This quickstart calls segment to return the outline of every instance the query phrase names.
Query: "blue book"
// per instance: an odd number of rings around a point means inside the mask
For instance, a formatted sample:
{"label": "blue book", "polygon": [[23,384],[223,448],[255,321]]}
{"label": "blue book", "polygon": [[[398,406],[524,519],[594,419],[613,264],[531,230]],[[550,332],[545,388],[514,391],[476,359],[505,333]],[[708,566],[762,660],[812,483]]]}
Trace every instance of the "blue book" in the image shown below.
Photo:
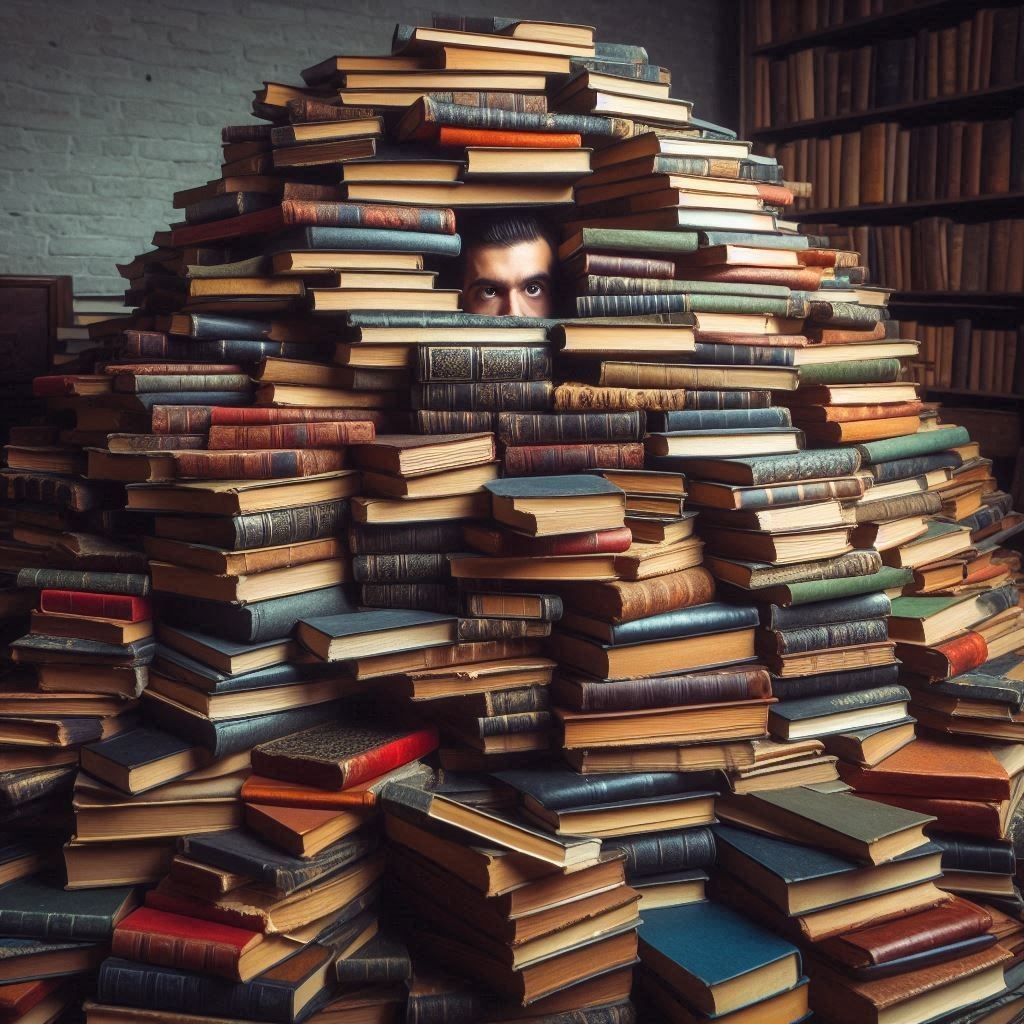
{"label": "blue book", "polygon": [[928,841],[884,865],[869,867],[816,847],[802,845],[727,825],[713,825],[720,866],[791,917],[853,902],[935,880],[941,876],[942,848]]}
{"label": "blue book", "polygon": [[801,957],[797,948],[724,905],[711,902],[700,902],[645,911],[638,933],[640,957],[645,967],[660,978],[662,982],[690,1006],[709,1016],[720,1015],[763,1000],[795,986],[801,978]]}

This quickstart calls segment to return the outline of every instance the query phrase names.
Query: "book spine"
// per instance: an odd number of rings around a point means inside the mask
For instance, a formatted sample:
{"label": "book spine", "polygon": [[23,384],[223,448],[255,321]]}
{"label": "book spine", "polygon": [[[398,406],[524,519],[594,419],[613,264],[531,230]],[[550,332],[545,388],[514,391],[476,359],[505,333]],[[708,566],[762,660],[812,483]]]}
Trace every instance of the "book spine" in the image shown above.
{"label": "book spine", "polygon": [[7,497],[17,502],[26,502],[64,506],[75,512],[85,512],[102,507],[112,497],[112,493],[106,486],[81,483],[61,477],[27,472],[7,471],[4,476],[7,482]]}
{"label": "book spine", "polygon": [[395,985],[407,982],[412,977],[412,966],[408,955],[377,955],[369,956],[359,955],[335,960],[334,967],[337,981],[345,988],[354,988],[369,985]]}
{"label": "book spine", "polygon": [[659,416],[661,423],[657,426],[650,424],[651,430],[666,431],[755,428],[774,427],[787,427],[791,425],[789,410],[779,407],[770,408],[734,409],[690,409],[667,412]]}
{"label": "book spine", "polygon": [[644,446],[639,443],[613,444],[546,445],[536,446],[506,447],[503,457],[504,475],[509,476],[528,476],[578,473],[594,469],[641,469],[644,464]]}
{"label": "book spine", "polygon": [[68,912],[60,913],[30,910],[0,910],[0,926],[5,936],[32,938],[56,942],[67,941],[100,942],[110,941],[114,924],[110,917]]}
{"label": "book spine", "polygon": [[449,383],[478,382],[493,383],[509,381],[531,382],[549,380],[552,373],[551,355],[546,346],[497,347],[480,345],[446,346],[420,346],[417,351],[417,380],[421,382],[436,382]]}
{"label": "book spine", "polygon": [[121,926],[114,929],[111,951],[113,956],[131,960],[194,971],[233,979],[237,978],[239,949],[230,945],[195,937],[150,933]]}
{"label": "book spine", "polygon": [[892,603],[884,593],[872,593],[849,598],[815,603],[787,609],[773,604],[762,612],[762,623],[774,629],[786,629],[859,619],[878,618],[890,615]]}
{"label": "book spine", "polygon": [[456,551],[463,543],[461,523],[441,523],[393,524],[382,526],[363,524],[351,526],[348,532],[348,545],[352,555],[400,555]]}
{"label": "book spine", "polygon": [[776,654],[792,654],[825,649],[883,642],[888,639],[887,619],[869,619],[849,622],[832,623],[785,630],[776,630],[771,632],[771,641],[766,644],[767,649]]}
{"label": "book spine", "polygon": [[421,583],[365,583],[361,589],[361,604],[371,608],[403,608],[451,613],[457,611],[458,601],[457,594],[449,585],[434,583]]}
{"label": "book spine", "polygon": [[294,450],[255,451],[182,452],[174,456],[178,476],[205,479],[271,479],[314,475],[344,468],[347,461],[347,454],[344,450],[330,449],[298,449]]}
{"label": "book spine", "polygon": [[491,412],[451,410],[419,410],[414,413],[416,431],[421,434],[469,433],[494,430],[496,414]]}
{"label": "book spine", "polygon": [[[650,414],[648,418],[648,429],[660,431],[685,428],[670,425],[679,413],[689,411],[701,412],[750,411],[766,412],[775,410],[772,406],[771,392],[766,390],[740,390],[734,391],[701,390],[687,392],[685,408],[668,412]],[[789,425],[783,424],[767,423],[764,425]],[[743,422],[736,426],[745,426]]]}
{"label": "book spine", "polygon": [[375,437],[374,423],[367,421],[271,424],[247,427],[222,426],[216,425],[211,426],[208,445],[211,450],[266,449],[298,448],[304,446],[317,449],[325,449],[372,442]]}
{"label": "book spine", "polygon": [[555,685],[555,696],[559,703],[583,712],[599,712],[725,702],[768,697],[772,695],[772,680],[765,669],[752,669],[726,673],[690,673],[685,675],[643,678],[608,682],[583,679],[573,686]]}
{"label": "book spine", "polygon": [[478,718],[478,734],[482,737],[517,734],[544,731],[550,728],[552,719],[549,711],[531,711],[498,716]]}
{"label": "book spine", "polygon": [[694,357],[697,362],[715,365],[748,365],[786,367],[794,365],[794,349],[784,347],[754,346],[740,344],[718,343],[712,344],[697,342],[694,348]]}
{"label": "book spine", "polygon": [[586,135],[611,136],[617,133],[613,119],[583,114],[538,114],[482,107],[466,107],[435,101],[428,97],[423,100],[424,120],[442,126],[499,131],[552,132]]}
{"label": "book spine", "polygon": [[773,485],[770,489],[762,488],[751,488],[737,493],[739,509],[754,508],[762,508],[803,502],[807,503],[860,496],[864,491],[863,485],[855,477],[837,480],[808,481],[786,485]]}
{"label": "book spine", "polygon": [[[872,575],[881,569],[881,557],[873,550],[855,550],[834,558],[811,563],[774,566],[761,570],[758,574],[758,586],[764,587],[842,579]],[[838,595],[831,594],[823,587],[820,599]]]}
{"label": "book spine", "polygon": [[60,614],[66,614],[117,619],[126,622],[135,622],[149,620],[152,616],[152,607],[149,600],[138,596],[88,592],[48,588],[41,591],[39,603],[41,612]]}
{"label": "book spine", "polygon": [[954,427],[947,427],[929,431],[922,431],[910,435],[865,443],[857,446],[866,465],[900,459],[906,459],[924,455],[935,454],[970,442],[970,436],[966,428]]}
{"label": "book spine", "polygon": [[210,426],[247,426],[277,424],[347,423],[352,421],[367,422],[379,425],[381,414],[373,410],[340,408],[275,407],[247,407],[231,408],[217,407],[211,411]]}
{"label": "book spine", "polygon": [[634,442],[642,440],[645,432],[645,418],[642,410],[629,412],[587,413],[566,416],[558,415],[500,413],[497,419],[497,436],[500,441],[511,446],[529,445],[572,444],[591,442]]}
{"label": "book spine", "polygon": [[618,582],[590,588],[589,600],[614,622],[627,622],[668,611],[708,602],[714,598],[715,590],[714,578],[704,568],[697,567],[640,582]]}
{"label": "book spine", "polygon": [[246,392],[252,389],[252,380],[245,374],[118,374],[113,377],[113,391],[118,392],[137,393],[214,392],[220,393],[233,392]]}
{"label": "book spine", "polygon": [[259,548],[319,539],[337,534],[347,520],[348,503],[344,498],[328,502],[233,517],[231,521],[235,536],[234,549]]}
{"label": "book spine", "polygon": [[872,464],[869,469],[876,482],[886,482],[924,475],[935,469],[959,467],[962,463],[960,455],[954,452],[944,452],[935,454],[899,459]]}
{"label": "book spine", "polygon": [[150,593],[150,578],[144,574],[94,572],[59,569],[23,569],[18,572],[17,586],[32,589],[57,590],[144,597]]}
{"label": "book spine", "polygon": [[881,315],[878,309],[844,301],[823,301],[813,300],[809,303],[808,318],[811,322],[832,328],[871,329],[878,323]]}
{"label": "book spine", "polygon": [[[459,618],[457,629],[457,639],[461,642],[474,642],[517,638],[550,634],[550,624],[536,622],[532,620],[489,618]],[[544,625],[547,630],[537,630]]]}
{"label": "book spine", "polygon": [[453,210],[380,204],[319,202],[313,201],[287,200],[280,205],[284,224],[309,226],[351,228],[355,227],[424,232],[453,235],[457,232]]}
{"label": "book spine", "polygon": [[226,985],[223,980],[112,957],[102,962],[97,981],[97,998],[105,1004],[154,1009],[177,1014],[215,1014],[229,1018],[278,1023],[292,1021],[293,990],[288,986],[255,980],[245,983]]}
{"label": "book spine", "polygon": [[373,583],[438,582],[449,578],[448,559],[447,554],[416,553],[410,554],[358,555],[353,557],[353,577],[358,582]]}
{"label": "book spine", "polygon": [[714,836],[710,829],[702,827],[677,831],[622,838],[611,838],[607,841],[610,848],[619,848],[625,855],[627,882],[638,878],[670,872],[711,867],[714,863],[716,850]]}
{"label": "book spine", "polygon": [[[432,752],[439,744],[439,737],[435,728],[427,727],[416,731],[406,736],[340,763],[342,783],[341,788],[347,788],[375,778]],[[253,750],[253,766],[255,770],[260,751]],[[302,765],[297,769],[301,782]]]}
{"label": "book spine", "polygon": [[891,664],[868,669],[815,674],[803,677],[785,678],[775,677],[772,682],[772,693],[782,701],[805,698],[831,696],[862,691],[896,684],[900,666]]}
{"label": "book spine", "polygon": [[412,390],[412,404],[414,409],[451,410],[494,412],[505,410],[545,410],[551,408],[553,387],[549,381],[514,382],[505,381],[496,383],[480,382],[454,384],[450,383],[423,383],[415,385]]}
{"label": "book spine", "polygon": [[857,452],[850,448],[836,448],[813,451],[804,451],[776,456],[769,460],[751,460],[752,485],[764,485],[827,477],[851,476],[859,467],[860,460]]}
{"label": "book spine", "polygon": [[625,552],[633,540],[628,526],[609,530],[542,538],[531,538],[525,542],[515,536],[497,531],[495,550],[487,553],[526,557],[572,556],[576,555]]}
{"label": "book spine", "polygon": [[601,253],[587,253],[583,259],[583,270],[585,274],[645,278],[672,279],[675,273],[675,263],[670,260],[647,259],[612,255]]}
{"label": "book spine", "polygon": [[800,367],[800,385],[875,383],[886,383],[899,381],[902,368],[899,359],[864,360],[813,364]]}
{"label": "book spine", "polygon": [[640,388],[612,386],[594,386],[572,382],[558,384],[554,393],[554,409],[559,412],[585,412],[591,410],[614,412],[639,411],[662,412],[690,408],[694,393],[681,387],[649,388]]}
{"label": "book spine", "polygon": [[[191,449],[198,450],[206,448],[207,444],[206,434],[145,434],[137,435],[125,434],[118,437],[119,443],[129,450],[142,452],[159,451],[171,451]],[[118,435],[108,435],[112,438]]]}
{"label": "book spine", "polygon": [[937,842],[942,848],[942,866],[944,870],[956,870],[987,873],[1014,874],[1016,869],[1013,851],[1009,844],[997,843],[987,843],[962,837],[941,837]]}
{"label": "book spine", "polygon": [[935,650],[949,662],[949,678],[954,678],[982,666],[988,659],[988,648],[985,639],[979,634],[972,630],[951,640],[936,645]]}
{"label": "book spine", "polygon": [[[564,610],[562,599],[556,595],[525,595],[503,594],[502,611],[506,617],[516,617],[520,614],[527,614],[527,606],[537,605],[536,614],[532,616],[536,621],[554,622],[561,618]],[[470,593],[465,596],[465,609],[470,616],[482,616],[486,611],[487,595]]]}
{"label": "book spine", "polygon": [[158,405],[151,409],[151,429],[158,434],[186,434],[207,433],[211,424],[212,406],[180,406]]}
{"label": "book spine", "polygon": [[520,689],[497,691],[483,695],[487,715],[508,715],[548,709],[550,705],[550,694],[547,686],[533,686]]}

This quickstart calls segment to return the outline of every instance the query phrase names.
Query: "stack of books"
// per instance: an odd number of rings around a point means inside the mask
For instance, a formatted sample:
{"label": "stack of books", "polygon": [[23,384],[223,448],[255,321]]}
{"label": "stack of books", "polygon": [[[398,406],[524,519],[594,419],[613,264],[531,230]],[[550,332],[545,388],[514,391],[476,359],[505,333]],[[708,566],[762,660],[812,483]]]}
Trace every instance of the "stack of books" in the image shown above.
{"label": "stack of books", "polygon": [[412,943],[414,952],[470,978],[514,1007],[521,1004],[537,1014],[623,1001],[628,995],[636,951],[637,895],[624,881],[622,854],[602,855],[600,839],[558,835],[500,810],[477,806],[446,795],[395,783],[385,789],[383,799],[395,873],[392,892],[394,907]]}
{"label": "stack of books", "polygon": [[709,827],[714,821],[714,800],[723,780],[719,772],[645,772],[592,775],[581,775],[561,766],[499,771],[495,777],[517,790],[522,815],[534,824],[560,835],[582,835],[601,839],[603,852],[622,852],[625,856],[627,882],[640,896],[641,913],[650,908],[699,901],[705,897],[706,868],[715,862],[715,843]]}
{"label": "stack of books", "polygon": [[925,1021],[987,999],[1004,990],[1003,969],[1012,956],[993,932],[994,917],[982,907],[941,889],[943,849],[927,840],[923,830],[936,820],[928,815],[863,799],[834,785],[808,786],[719,800],[718,813],[729,824],[715,829],[723,873],[716,877],[716,891],[734,907],[801,946],[810,983],[810,1007],[830,1020],[862,1021],[898,1007],[903,1020]]}

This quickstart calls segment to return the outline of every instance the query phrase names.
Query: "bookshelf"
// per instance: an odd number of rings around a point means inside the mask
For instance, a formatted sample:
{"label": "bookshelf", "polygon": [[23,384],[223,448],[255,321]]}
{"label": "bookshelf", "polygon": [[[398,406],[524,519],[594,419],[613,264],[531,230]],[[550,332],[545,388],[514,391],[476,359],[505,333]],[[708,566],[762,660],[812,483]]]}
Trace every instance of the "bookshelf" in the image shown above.
{"label": "bookshelf", "polygon": [[922,342],[922,357],[912,369],[929,399],[942,402],[970,422],[1007,482],[1024,468],[1024,364],[1024,313],[1024,4],[1019,0],[743,0],[741,35],[741,129],[758,153],[778,156],[791,180],[812,182],[811,197],[797,201],[791,216],[844,247],[861,248],[880,283],[892,284],[891,315],[914,328]]}

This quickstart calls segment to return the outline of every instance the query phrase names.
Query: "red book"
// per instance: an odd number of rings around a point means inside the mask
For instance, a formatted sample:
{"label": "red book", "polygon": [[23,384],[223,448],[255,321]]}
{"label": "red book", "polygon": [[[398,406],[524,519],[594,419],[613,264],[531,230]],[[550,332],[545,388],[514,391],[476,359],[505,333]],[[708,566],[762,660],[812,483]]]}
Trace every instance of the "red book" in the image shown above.
{"label": "red book", "polygon": [[380,776],[427,754],[436,749],[439,743],[438,731],[432,727],[415,730],[382,728],[374,725],[361,726],[332,721],[255,747],[252,752],[252,770],[258,775],[329,789],[346,789]]}
{"label": "red book", "polygon": [[246,374],[246,368],[238,364],[186,363],[147,363],[107,364],[104,368],[104,373],[110,376],[122,374],[147,375],[219,374]]}
{"label": "red book", "polygon": [[241,426],[212,425],[209,434],[208,449],[279,449],[304,447],[319,448],[332,448],[355,444],[371,443],[375,437],[375,427],[372,422],[364,420],[352,420],[345,422],[311,422]]}
{"label": "red book", "polygon": [[[65,976],[42,979],[35,979],[23,982],[0,985],[0,1020],[13,1022],[19,1020],[32,1009],[37,1006],[48,996],[67,982]],[[46,1020],[52,1019],[47,1015]]]}
{"label": "red book", "polygon": [[168,454],[174,460],[177,477],[182,478],[243,480],[274,479],[309,476],[344,469],[348,458],[346,450],[330,449],[287,449],[256,451],[186,451]]}
{"label": "red book", "polygon": [[210,411],[210,426],[234,426],[295,423],[363,421],[378,424],[383,414],[371,410],[343,408],[289,407],[213,407]]}
{"label": "red book", "polygon": [[112,955],[131,960],[213,975],[244,982],[300,948],[300,944],[279,936],[266,936],[260,932],[144,906],[136,910],[116,925],[111,948]]}
{"label": "red book", "polygon": [[586,533],[542,538],[531,538],[491,526],[471,524],[463,528],[464,540],[473,548],[489,555],[516,557],[551,557],[625,552],[632,544],[632,534],[628,527],[623,527]]}
{"label": "red book", "polygon": [[505,447],[503,457],[505,476],[527,476],[569,474],[595,469],[641,469],[644,464],[644,446],[640,443],[581,443],[579,444],[520,446]]}
{"label": "red book", "polygon": [[40,595],[40,611],[52,613],[114,619],[134,623],[152,618],[152,608],[150,599],[136,596],[106,594],[67,590],[43,589]]}
{"label": "red book", "polygon": [[755,186],[757,190],[759,197],[766,203],[777,206],[789,206],[793,204],[794,198],[792,191],[784,186],[766,183],[756,183]]}
{"label": "red book", "polygon": [[438,127],[426,126],[423,134],[415,137],[432,141],[441,146],[448,147],[465,147],[469,146],[486,147],[562,149],[569,148],[581,148],[583,139],[579,133],[548,133],[521,131],[504,131],[462,128],[445,126]]}

